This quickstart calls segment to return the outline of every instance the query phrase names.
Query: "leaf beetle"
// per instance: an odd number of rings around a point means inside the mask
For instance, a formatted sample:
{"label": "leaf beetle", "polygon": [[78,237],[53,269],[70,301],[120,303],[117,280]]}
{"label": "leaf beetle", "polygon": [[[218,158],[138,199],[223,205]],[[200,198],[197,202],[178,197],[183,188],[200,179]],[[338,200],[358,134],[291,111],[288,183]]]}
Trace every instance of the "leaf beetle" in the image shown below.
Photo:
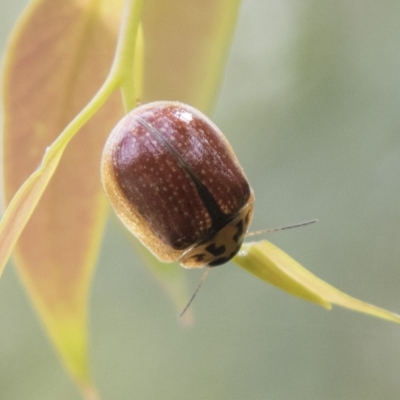
{"label": "leaf beetle", "polygon": [[254,204],[254,195],[245,175],[229,143],[217,126],[205,115],[191,106],[178,102],[158,101],[139,106],[123,117],[108,137],[102,156],[101,171],[102,182],[107,196],[117,215],[131,232],[161,261],[170,262],[177,260],[184,268],[195,268],[220,265],[230,260],[239,250],[252,219]]}

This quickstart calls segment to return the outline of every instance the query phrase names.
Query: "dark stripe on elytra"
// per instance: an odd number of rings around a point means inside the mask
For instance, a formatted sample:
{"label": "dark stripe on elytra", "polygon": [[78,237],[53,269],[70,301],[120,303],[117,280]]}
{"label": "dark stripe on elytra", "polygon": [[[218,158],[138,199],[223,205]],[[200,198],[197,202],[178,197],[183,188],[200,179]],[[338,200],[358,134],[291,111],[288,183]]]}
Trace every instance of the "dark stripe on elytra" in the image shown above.
{"label": "dark stripe on elytra", "polygon": [[206,186],[201,181],[196,173],[186,162],[179,153],[162,135],[158,130],[139,116],[135,116],[141,125],[152,134],[154,138],[163,144],[171,153],[175,158],[180,166],[190,177],[195,185],[197,192],[209,214],[212,221],[212,232],[216,232],[228,223],[232,219],[232,215],[227,215],[222,212],[218,204]]}

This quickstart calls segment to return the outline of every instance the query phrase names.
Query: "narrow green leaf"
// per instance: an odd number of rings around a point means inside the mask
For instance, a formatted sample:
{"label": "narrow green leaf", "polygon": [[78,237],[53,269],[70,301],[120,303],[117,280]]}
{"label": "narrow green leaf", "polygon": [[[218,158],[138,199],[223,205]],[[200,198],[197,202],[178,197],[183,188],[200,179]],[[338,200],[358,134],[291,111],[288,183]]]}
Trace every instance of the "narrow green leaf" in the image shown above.
{"label": "narrow green leaf", "polygon": [[356,311],[395,322],[400,323],[400,316],[396,314],[370,304],[363,302],[344,293],[318,278],[299,264],[292,258],[274,245],[267,241],[262,241],[255,243],[247,243],[243,245],[241,251],[234,259],[236,263],[259,278],[280,288],[297,297],[314,302],[326,308],[331,309],[331,303]]}

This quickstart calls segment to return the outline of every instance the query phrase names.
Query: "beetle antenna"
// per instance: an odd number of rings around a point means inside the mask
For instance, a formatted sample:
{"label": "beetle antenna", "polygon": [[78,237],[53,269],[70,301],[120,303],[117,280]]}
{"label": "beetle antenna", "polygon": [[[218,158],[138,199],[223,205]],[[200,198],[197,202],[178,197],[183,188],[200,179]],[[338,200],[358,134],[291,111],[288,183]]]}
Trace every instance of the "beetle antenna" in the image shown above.
{"label": "beetle antenna", "polygon": [[314,219],[312,220],[311,220],[295,224],[281,227],[264,230],[260,230],[247,233],[246,237],[258,235],[288,229],[305,226],[318,222],[318,219]]}
{"label": "beetle antenna", "polygon": [[182,317],[189,307],[193,301],[197,294],[199,290],[206,278],[211,269],[211,267],[207,267],[207,268],[202,277],[196,289],[186,306],[180,314],[179,316]]}

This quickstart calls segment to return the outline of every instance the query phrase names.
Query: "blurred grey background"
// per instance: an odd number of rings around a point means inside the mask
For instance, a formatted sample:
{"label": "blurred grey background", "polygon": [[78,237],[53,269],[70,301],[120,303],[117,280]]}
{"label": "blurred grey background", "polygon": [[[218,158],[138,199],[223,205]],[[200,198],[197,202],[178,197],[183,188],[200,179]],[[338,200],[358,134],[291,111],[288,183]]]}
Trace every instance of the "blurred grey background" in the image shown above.
{"label": "blurred grey background", "polygon": [[[400,3],[393,1],[345,0],[243,0],[240,17],[221,92],[213,117],[231,142],[256,193],[256,212],[252,229],[274,227],[314,218],[320,221],[317,225],[271,234],[267,237],[321,278],[352,295],[400,313]],[[232,264],[216,268],[205,283],[194,304],[195,326],[187,330],[179,324],[176,310],[136,257],[115,219],[110,219],[92,291],[91,330],[94,374],[103,399],[288,400],[367,400],[400,398],[400,326],[338,308],[330,312],[292,297],[256,279]],[[11,265],[0,280],[0,400],[79,400],[79,395],[63,371],[40,326]],[[4,48],[7,35],[26,1],[2,2],[0,17],[0,48]],[[193,288],[199,279],[199,271],[187,271]]]}

